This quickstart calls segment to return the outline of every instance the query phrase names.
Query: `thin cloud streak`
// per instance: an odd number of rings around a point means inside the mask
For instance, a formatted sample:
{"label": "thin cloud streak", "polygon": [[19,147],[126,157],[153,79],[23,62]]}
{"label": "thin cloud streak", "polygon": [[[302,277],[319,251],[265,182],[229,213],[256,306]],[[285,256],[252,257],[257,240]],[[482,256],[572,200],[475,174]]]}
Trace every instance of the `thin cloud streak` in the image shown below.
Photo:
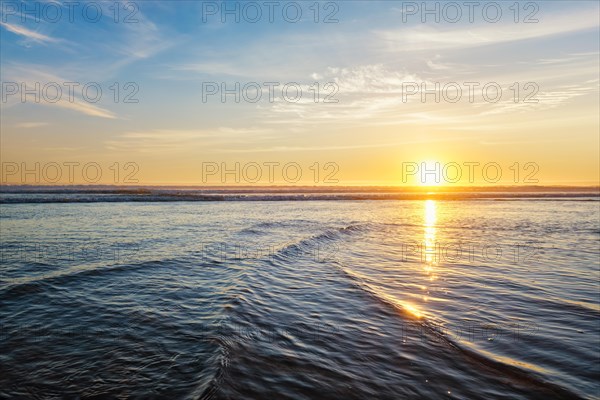
{"label": "thin cloud streak", "polygon": [[0,21],[0,25],[10,32],[19,35],[36,42],[47,42],[56,43],[60,41],[60,40],[45,35],[38,32],[33,31],[21,26]]}
{"label": "thin cloud streak", "polygon": [[499,44],[537,38],[543,38],[561,34],[578,32],[598,27],[598,16],[597,12],[582,11],[568,15],[550,15],[544,19],[544,23],[536,23],[521,26],[521,29],[515,29],[514,25],[504,26],[479,26],[466,29],[447,30],[443,31],[424,26],[409,29],[379,30],[374,31],[375,35],[381,40],[388,45],[388,50],[393,52],[406,51],[455,49],[462,49]]}

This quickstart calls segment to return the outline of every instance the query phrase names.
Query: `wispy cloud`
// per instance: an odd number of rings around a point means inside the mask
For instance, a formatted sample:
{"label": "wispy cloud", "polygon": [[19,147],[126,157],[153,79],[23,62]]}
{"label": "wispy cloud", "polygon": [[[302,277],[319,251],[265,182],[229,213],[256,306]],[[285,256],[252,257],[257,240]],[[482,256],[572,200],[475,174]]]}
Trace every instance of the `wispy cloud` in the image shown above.
{"label": "wispy cloud", "polygon": [[142,153],[156,153],[171,152],[182,153],[192,151],[212,149],[225,146],[231,148],[247,146],[248,138],[252,137],[253,142],[268,141],[273,138],[271,129],[253,128],[239,128],[221,127],[214,129],[180,130],[168,129],[161,129],[142,131],[133,131],[125,132],[112,139],[105,141],[106,148],[115,151],[134,151]]}
{"label": "wispy cloud", "polygon": [[51,43],[59,42],[60,40],[26,28],[22,26],[5,22],[0,21],[0,25],[10,32],[24,37],[30,40],[37,42],[53,42]]}
{"label": "wispy cloud", "polygon": [[233,65],[229,63],[221,62],[203,62],[199,63],[184,64],[179,66],[172,67],[176,71],[181,71],[192,72],[200,74],[217,75],[226,75],[240,77],[247,75],[247,71],[244,71],[244,69]]}
{"label": "wispy cloud", "polygon": [[[33,66],[21,64],[13,64],[4,68],[4,82],[14,82],[27,88],[41,87],[48,83],[55,83],[60,85],[66,82],[74,82],[74,79],[65,79],[42,70],[43,66]],[[32,100],[31,103],[22,103],[20,95],[16,95],[8,97],[7,105],[32,104],[37,104],[50,107],[56,107],[81,113],[89,116],[113,119],[118,117],[112,112],[85,100],[79,96],[74,95],[71,102],[68,95],[63,93],[56,101],[41,101],[38,103]]]}
{"label": "wispy cloud", "polygon": [[47,122],[23,122],[15,125],[16,128],[29,129],[47,126],[50,124]]}
{"label": "wispy cloud", "polygon": [[535,94],[535,102],[527,103],[519,103],[512,100],[505,100],[497,103],[493,109],[485,111],[480,115],[490,115],[507,113],[522,112],[530,111],[534,109],[546,110],[555,108],[571,101],[576,98],[588,94],[597,93],[599,89],[590,86],[574,85],[568,85],[545,91]]}
{"label": "wispy cloud", "polygon": [[466,28],[462,26],[457,29],[450,29],[440,30],[426,25],[408,28],[381,30],[375,30],[375,35],[388,46],[388,50],[395,52],[402,51],[455,49],[463,49],[551,36],[585,30],[598,27],[598,8],[593,12],[582,10],[570,14],[552,15],[546,15],[543,23],[522,24],[516,30],[514,24],[497,26],[488,24],[475,26]]}

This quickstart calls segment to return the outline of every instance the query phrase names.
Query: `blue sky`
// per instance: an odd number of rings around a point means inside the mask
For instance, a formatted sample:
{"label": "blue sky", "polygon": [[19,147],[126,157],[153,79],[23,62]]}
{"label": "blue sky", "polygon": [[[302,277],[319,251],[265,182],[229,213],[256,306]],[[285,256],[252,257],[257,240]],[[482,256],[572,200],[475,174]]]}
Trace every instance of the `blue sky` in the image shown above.
{"label": "blue sky", "polygon": [[[193,1],[134,1],[136,23],[124,23],[128,2],[120,3],[119,23],[114,23],[114,2],[86,2],[101,6],[103,17],[95,24],[81,16],[81,6],[75,9],[74,22],[69,22],[66,2],[49,0],[40,2],[26,2],[28,7],[60,7],[64,16],[56,23],[27,17],[25,22],[9,8],[23,1],[2,2],[0,66],[2,82],[81,82],[97,82],[104,91],[99,103],[85,102],[76,90],[76,101],[22,102],[13,95],[2,104],[2,158],[14,160],[70,159],[78,157],[108,160],[132,158],[148,166],[145,178],[148,183],[193,183],[192,171],[198,160],[309,160],[339,162],[347,182],[393,183],[398,160],[440,159],[448,161],[480,158],[506,161],[531,159],[544,165],[548,183],[598,181],[598,143],[599,3],[594,1],[537,2],[536,23],[513,22],[512,2],[502,2],[503,17],[496,23],[487,22],[477,10],[472,24],[466,17],[457,22],[422,23],[418,15],[405,15],[407,2],[336,2],[336,7],[320,1],[319,23],[314,23],[313,2],[299,2],[304,17],[294,24],[286,21],[277,7],[273,24],[265,16],[256,23],[228,21],[222,24],[219,15],[207,15],[203,22],[203,7],[222,3]],[[433,85],[437,82],[497,82],[507,95],[513,83],[535,82],[539,87],[536,104],[516,104],[507,97],[492,105],[478,97],[474,102],[440,102],[402,101],[403,82]],[[220,102],[217,95],[202,103],[202,83],[296,82],[304,88],[302,100],[295,104],[282,101],[250,103]],[[313,103],[306,90],[315,82],[337,84],[336,104]],[[109,87],[116,82],[122,88],[128,81],[136,83],[138,104],[115,102]],[[337,23],[325,23],[321,20],[334,9]],[[530,13],[522,8],[519,19]]]}

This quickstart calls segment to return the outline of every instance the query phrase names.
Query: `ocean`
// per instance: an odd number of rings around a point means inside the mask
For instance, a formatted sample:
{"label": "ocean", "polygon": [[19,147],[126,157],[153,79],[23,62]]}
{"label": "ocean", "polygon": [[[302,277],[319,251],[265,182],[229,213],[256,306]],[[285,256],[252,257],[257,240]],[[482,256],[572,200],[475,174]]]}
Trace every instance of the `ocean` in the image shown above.
{"label": "ocean", "polygon": [[341,191],[258,191],[111,189],[3,190],[0,194],[0,398],[276,399],[501,399],[600,398],[600,198],[597,192],[483,192],[438,194],[359,190]]}

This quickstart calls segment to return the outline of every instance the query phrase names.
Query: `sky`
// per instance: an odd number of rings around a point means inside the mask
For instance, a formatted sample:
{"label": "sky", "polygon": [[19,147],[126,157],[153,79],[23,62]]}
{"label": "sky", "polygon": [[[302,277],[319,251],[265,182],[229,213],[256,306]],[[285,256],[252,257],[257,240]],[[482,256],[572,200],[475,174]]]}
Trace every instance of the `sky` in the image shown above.
{"label": "sky", "polygon": [[63,1],[2,1],[0,27],[0,78],[2,82],[0,156],[2,163],[2,183],[54,184],[75,183],[165,185],[240,184],[369,185],[486,185],[491,184],[598,185],[600,180],[599,61],[600,13],[598,1],[481,2],[472,10],[460,2],[427,2],[428,15],[421,2],[392,1],[284,2],[118,1],[82,1],[77,5]]}

